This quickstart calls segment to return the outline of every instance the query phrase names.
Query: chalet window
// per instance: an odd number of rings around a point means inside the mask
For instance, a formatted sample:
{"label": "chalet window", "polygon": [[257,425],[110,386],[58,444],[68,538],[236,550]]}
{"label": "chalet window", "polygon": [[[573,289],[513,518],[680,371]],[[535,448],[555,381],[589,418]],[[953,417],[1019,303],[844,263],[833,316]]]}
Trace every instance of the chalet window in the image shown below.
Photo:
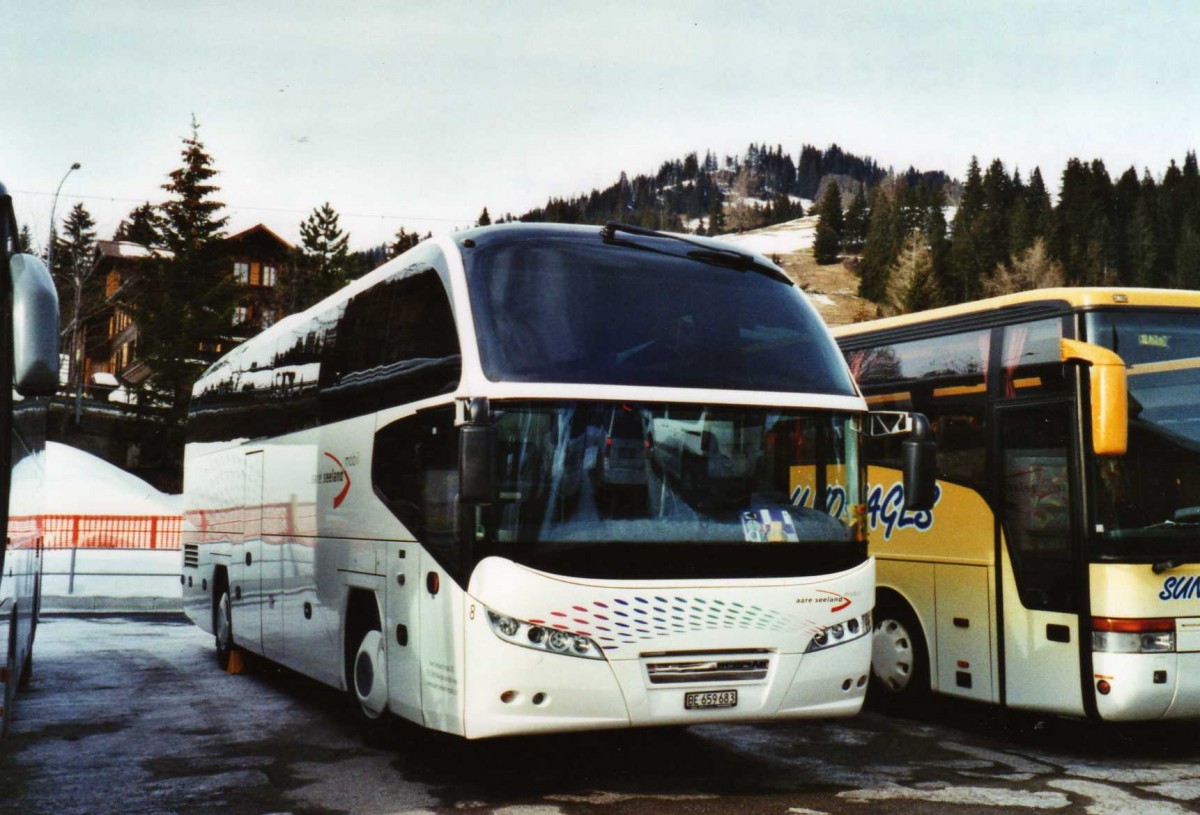
{"label": "chalet window", "polygon": [[234,262],[234,279],[236,283],[247,284],[250,282],[250,264],[242,262]]}
{"label": "chalet window", "polygon": [[261,327],[266,328],[272,325],[276,320],[276,311],[272,308],[264,308],[261,312]]}
{"label": "chalet window", "polygon": [[249,315],[249,308],[240,306],[235,308],[233,317],[232,324],[236,326],[244,324],[248,321]]}
{"label": "chalet window", "polygon": [[271,287],[275,286],[277,283],[277,268],[273,265],[264,265],[262,271],[262,276],[261,285]]}

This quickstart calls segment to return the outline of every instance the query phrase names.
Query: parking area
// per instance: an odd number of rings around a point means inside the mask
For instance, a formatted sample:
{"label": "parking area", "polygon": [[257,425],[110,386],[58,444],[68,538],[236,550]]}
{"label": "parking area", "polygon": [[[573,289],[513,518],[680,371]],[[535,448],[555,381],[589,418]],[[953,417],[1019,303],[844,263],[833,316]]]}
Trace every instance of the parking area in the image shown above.
{"label": "parking area", "polygon": [[45,815],[124,813],[527,813],[778,813],[782,815],[869,813],[1057,812],[1126,815],[1194,812],[1200,803],[1200,753],[1194,724],[1114,728],[1001,713],[989,708],[938,700],[914,718],[894,718],[871,712],[850,720],[570,735],[467,744],[403,725],[384,749],[365,747],[342,714],[339,694],[302,677],[261,664],[235,677],[217,670],[210,638],[179,616],[48,616],[38,632],[33,688],[20,698],[12,733],[0,751],[0,814]]}

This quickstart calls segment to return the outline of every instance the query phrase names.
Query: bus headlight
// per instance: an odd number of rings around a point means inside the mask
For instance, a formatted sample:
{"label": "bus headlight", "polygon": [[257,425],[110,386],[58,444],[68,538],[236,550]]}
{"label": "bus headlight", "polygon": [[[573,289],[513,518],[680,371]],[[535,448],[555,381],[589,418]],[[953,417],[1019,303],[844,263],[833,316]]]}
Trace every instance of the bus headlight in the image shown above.
{"label": "bus headlight", "polygon": [[1175,651],[1175,620],[1171,618],[1145,619],[1111,618],[1093,617],[1092,622],[1092,646],[1094,652],[1115,653],[1169,653]]}
{"label": "bus headlight", "polygon": [[594,641],[583,635],[520,620],[488,610],[487,615],[493,632],[501,639],[512,644],[540,651],[592,659],[604,659],[603,654]]}
{"label": "bus headlight", "polygon": [[872,622],[871,611],[847,621],[832,624],[821,628],[815,632],[804,653],[810,653],[833,647],[862,638],[872,630]]}

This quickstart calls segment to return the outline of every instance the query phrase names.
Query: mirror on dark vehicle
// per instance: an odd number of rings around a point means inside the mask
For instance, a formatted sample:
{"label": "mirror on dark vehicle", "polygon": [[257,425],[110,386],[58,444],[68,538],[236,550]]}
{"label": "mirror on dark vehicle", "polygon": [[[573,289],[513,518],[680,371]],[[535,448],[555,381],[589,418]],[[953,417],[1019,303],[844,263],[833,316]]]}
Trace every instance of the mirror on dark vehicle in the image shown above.
{"label": "mirror on dark vehicle", "polygon": [[496,445],[496,434],[494,426],[474,423],[460,426],[459,465],[460,486],[459,494],[460,502],[474,504],[489,504],[495,500],[496,485],[494,457]]}
{"label": "mirror on dark vehicle", "polygon": [[929,420],[922,414],[915,412],[912,416],[912,429],[910,437],[902,442],[903,474],[905,498],[905,509],[909,511],[920,511],[932,509],[935,501],[936,463],[936,443],[932,440]]}
{"label": "mirror on dark vehicle", "polygon": [[22,395],[33,396],[53,395],[59,383],[58,329],[59,305],[56,290],[44,263],[34,255],[18,254],[10,258],[9,267],[13,297],[13,385]]}

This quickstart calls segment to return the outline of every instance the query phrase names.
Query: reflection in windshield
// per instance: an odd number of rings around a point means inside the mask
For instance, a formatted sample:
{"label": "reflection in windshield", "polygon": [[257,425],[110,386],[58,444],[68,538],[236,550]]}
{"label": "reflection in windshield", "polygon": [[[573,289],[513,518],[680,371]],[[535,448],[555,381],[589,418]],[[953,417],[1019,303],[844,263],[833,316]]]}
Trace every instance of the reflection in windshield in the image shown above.
{"label": "reflection in windshield", "polygon": [[1116,351],[1127,364],[1130,395],[1130,428],[1127,455],[1096,460],[1098,507],[1105,532],[1109,538],[1144,538],[1195,537],[1200,517],[1200,415],[1197,406],[1200,378],[1200,314],[1124,312],[1089,314],[1089,335],[1092,341]]}
{"label": "reflection in windshield", "polygon": [[858,422],[852,417],[811,411],[676,405],[647,405],[584,402],[496,406],[500,500],[493,513],[491,539],[502,545],[606,541],[637,542],[800,543],[859,541],[858,531],[852,521],[861,502]]}
{"label": "reflection in windshield", "polygon": [[597,233],[563,233],[552,239],[521,238],[517,233],[497,232],[491,243],[483,234],[464,257],[483,373],[492,381],[576,383],[855,395],[854,385],[815,311],[796,287],[771,275],[736,270],[675,255],[679,243],[669,240],[669,254],[603,242]]}

